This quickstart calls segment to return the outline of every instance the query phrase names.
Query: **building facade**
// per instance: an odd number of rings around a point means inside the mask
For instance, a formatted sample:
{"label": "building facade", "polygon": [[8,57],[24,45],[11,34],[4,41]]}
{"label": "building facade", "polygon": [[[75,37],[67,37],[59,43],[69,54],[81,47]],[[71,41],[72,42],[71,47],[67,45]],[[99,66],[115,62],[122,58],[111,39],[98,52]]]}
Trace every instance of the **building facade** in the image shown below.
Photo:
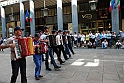
{"label": "building facade", "polygon": [[[25,35],[27,36],[36,32],[38,32],[38,30],[43,30],[43,27],[47,25],[50,27],[50,31],[53,30],[60,30],[58,29],[66,30],[70,30],[71,33],[75,32],[74,31],[78,32],[78,31],[82,33],[85,32],[94,31],[92,32],[100,31],[104,31],[108,30],[112,31],[112,25],[111,12],[109,12],[110,1],[108,0],[98,0],[96,10],[91,10],[91,6],[90,8],[89,3],[90,0],[55,0],[51,1],[49,0],[45,0],[45,5],[43,0],[34,0],[31,2],[27,0],[24,0],[24,2],[22,2],[22,6],[21,7],[20,4],[19,3],[10,5],[4,6],[5,14],[5,21],[6,25],[5,29],[6,34],[4,35],[8,36],[12,33],[12,29],[16,26],[21,26],[25,27]],[[119,28],[120,30],[124,29],[124,14],[123,16],[124,8],[124,2],[123,0],[119,0],[121,1],[121,9],[119,12]],[[26,20],[21,18],[25,18],[26,10],[27,10],[30,12],[32,6],[31,3],[34,5],[34,18],[33,16],[34,22],[33,26],[29,19],[29,22],[25,22],[25,21]],[[47,9],[48,7],[48,15],[44,16],[42,9],[44,9],[44,4]],[[0,28],[0,33],[2,36],[2,23],[1,21]],[[25,13],[21,14],[22,10]],[[13,21],[11,15],[12,15],[14,19]],[[24,8],[25,9],[19,10],[22,8],[20,7]],[[23,23],[19,21],[24,21]],[[56,4],[58,3],[59,5]],[[77,12],[77,16],[76,14]],[[78,3],[75,3],[76,2]]]}

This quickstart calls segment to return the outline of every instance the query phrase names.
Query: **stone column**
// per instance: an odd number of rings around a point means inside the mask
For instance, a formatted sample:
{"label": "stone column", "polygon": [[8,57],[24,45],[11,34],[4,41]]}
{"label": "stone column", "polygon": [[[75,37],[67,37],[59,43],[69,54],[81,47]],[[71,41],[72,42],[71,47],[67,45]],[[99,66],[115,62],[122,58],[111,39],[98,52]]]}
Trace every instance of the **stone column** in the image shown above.
{"label": "stone column", "polygon": [[77,0],[72,0],[72,30],[74,34],[74,32],[78,33],[78,17],[77,4]]}
{"label": "stone column", "polygon": [[[112,25],[112,32],[116,32],[117,35],[119,32],[119,12],[118,7],[114,7],[111,13]],[[117,0],[115,0],[115,3],[117,3]]]}
{"label": "stone column", "polygon": [[62,5],[62,0],[57,0],[57,20],[58,26],[58,30],[63,30],[63,18]]}
{"label": "stone column", "polygon": [[3,38],[6,37],[6,32],[7,34],[6,27],[6,21],[5,14],[5,10],[1,5],[1,17],[2,29],[2,36]]}
{"label": "stone column", "polygon": [[30,0],[30,19],[32,18],[31,22],[30,20],[30,24],[31,35],[34,35],[35,33],[35,21],[34,8],[34,4],[33,0]]}
{"label": "stone column", "polygon": [[22,32],[22,36],[25,36],[25,21],[24,8],[24,3],[23,5],[22,1],[20,1],[20,27],[24,29],[23,34]]}

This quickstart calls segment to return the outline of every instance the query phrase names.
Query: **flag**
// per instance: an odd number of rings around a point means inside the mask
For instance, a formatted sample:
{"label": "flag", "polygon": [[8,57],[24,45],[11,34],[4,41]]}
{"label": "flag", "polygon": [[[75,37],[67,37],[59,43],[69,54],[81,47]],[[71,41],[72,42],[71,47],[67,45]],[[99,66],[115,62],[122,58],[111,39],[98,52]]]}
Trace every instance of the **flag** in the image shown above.
{"label": "flag", "polygon": [[119,11],[120,9],[120,0],[118,0],[116,5],[118,8]]}
{"label": "flag", "polygon": [[115,4],[115,0],[110,0],[110,4],[109,11],[111,12],[113,9]]}
{"label": "flag", "polygon": [[30,10],[30,22],[32,22],[32,12]]}
{"label": "flag", "polygon": [[26,14],[25,18],[26,16],[25,21],[28,22],[29,17],[29,13],[27,9]]}

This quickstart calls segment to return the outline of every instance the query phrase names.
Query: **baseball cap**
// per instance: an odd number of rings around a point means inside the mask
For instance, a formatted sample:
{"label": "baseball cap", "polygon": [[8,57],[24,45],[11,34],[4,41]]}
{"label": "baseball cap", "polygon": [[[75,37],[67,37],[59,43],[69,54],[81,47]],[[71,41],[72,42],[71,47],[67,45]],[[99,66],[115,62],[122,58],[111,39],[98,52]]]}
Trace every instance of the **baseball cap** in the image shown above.
{"label": "baseball cap", "polygon": [[21,30],[23,31],[25,29],[20,28],[22,27],[16,26],[14,29],[14,31]]}

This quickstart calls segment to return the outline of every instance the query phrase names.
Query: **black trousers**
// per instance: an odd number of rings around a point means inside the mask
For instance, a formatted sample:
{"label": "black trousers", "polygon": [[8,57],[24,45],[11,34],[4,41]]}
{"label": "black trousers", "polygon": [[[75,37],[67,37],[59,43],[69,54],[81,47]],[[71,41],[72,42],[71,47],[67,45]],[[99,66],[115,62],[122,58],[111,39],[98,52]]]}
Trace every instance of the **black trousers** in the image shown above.
{"label": "black trousers", "polygon": [[19,69],[20,67],[21,79],[21,83],[27,83],[26,72],[26,58],[22,58],[20,59],[15,61],[13,60],[11,61],[12,71],[11,82],[9,83],[16,83],[17,76],[18,76]]}
{"label": "black trousers", "polygon": [[60,62],[61,64],[62,60],[60,56],[62,55],[59,54],[59,50],[57,46],[53,47],[53,52],[55,52],[57,56],[59,62]]}
{"label": "black trousers", "polygon": [[71,43],[69,43],[68,46],[70,50],[72,53],[73,55],[74,53]]}
{"label": "black trousers", "polygon": [[61,51],[62,51],[64,59],[67,60],[68,58],[64,49],[64,46],[62,45],[58,45],[59,53],[61,58]]}

